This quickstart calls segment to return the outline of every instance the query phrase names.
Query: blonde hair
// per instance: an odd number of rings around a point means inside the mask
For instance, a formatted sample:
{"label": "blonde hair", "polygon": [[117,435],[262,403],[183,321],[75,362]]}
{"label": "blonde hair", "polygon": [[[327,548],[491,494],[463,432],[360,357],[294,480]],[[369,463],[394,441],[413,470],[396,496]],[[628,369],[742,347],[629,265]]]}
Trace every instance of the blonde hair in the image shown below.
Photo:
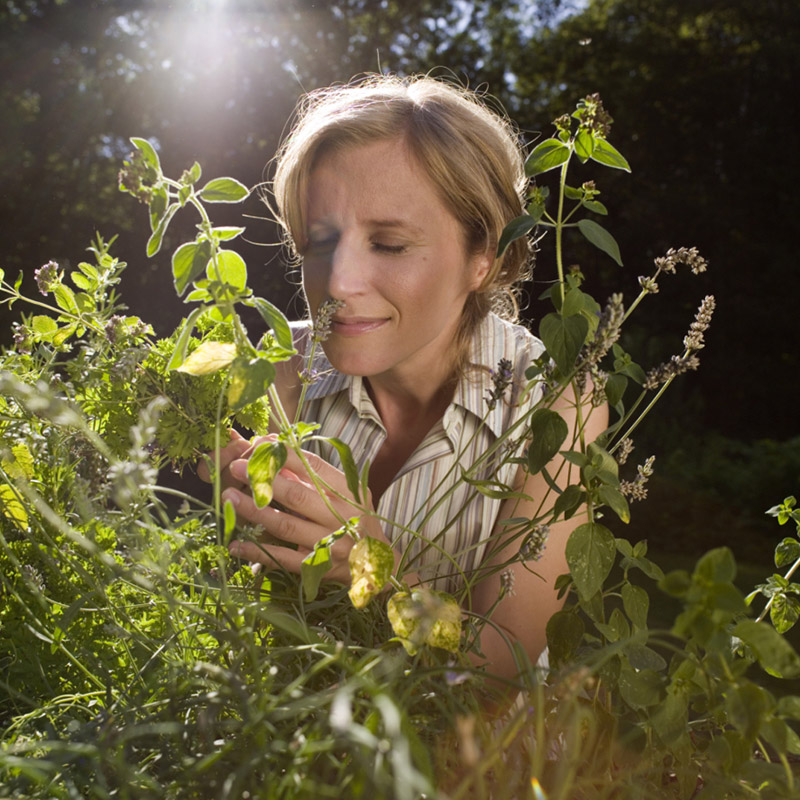
{"label": "blonde hair", "polygon": [[346,85],[329,87],[311,92],[302,99],[293,125],[277,155],[273,187],[277,219],[284,229],[288,245],[295,256],[301,257],[306,247],[305,202],[310,175],[320,154],[330,148],[372,143],[376,141],[401,137],[430,179],[445,204],[464,230],[467,254],[492,253],[492,265],[478,289],[470,294],[465,305],[458,337],[461,369],[467,343],[478,324],[492,310],[511,320],[517,316],[515,285],[528,276],[529,245],[524,237],[513,242],[499,259],[494,257],[501,231],[510,220],[524,213],[526,181],[522,151],[516,134],[507,118],[491,110],[475,92],[428,76],[401,77],[372,74]]}

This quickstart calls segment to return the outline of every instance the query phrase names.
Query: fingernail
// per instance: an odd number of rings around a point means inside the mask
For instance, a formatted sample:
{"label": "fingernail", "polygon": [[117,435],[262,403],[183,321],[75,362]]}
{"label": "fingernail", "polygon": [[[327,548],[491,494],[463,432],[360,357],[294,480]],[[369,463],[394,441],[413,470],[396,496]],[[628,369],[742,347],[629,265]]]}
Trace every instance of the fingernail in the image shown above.
{"label": "fingernail", "polygon": [[247,465],[242,461],[235,461],[231,464],[230,471],[232,476],[238,480],[242,480],[243,481],[247,479]]}
{"label": "fingernail", "polygon": [[234,490],[226,490],[222,495],[223,502],[230,501],[234,507],[238,507],[240,500],[239,493]]}

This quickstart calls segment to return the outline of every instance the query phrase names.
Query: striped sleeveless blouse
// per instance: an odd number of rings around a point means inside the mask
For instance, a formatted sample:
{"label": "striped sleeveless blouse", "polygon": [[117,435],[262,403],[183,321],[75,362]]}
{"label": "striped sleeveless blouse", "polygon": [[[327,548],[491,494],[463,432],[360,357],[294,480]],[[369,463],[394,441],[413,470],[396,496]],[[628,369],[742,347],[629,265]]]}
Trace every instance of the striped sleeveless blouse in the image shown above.
{"label": "striped sleeveless blouse", "polygon": [[[439,590],[457,591],[462,582],[461,575],[480,565],[503,501],[480,493],[462,477],[466,470],[470,481],[495,481],[512,486],[519,465],[508,463],[508,456],[521,452],[527,414],[539,399],[538,392],[526,393],[525,369],[544,352],[543,344],[522,326],[514,325],[491,313],[479,326],[471,342],[466,373],[456,386],[454,397],[440,421],[435,424],[392,481],[380,499],[376,512],[383,521],[383,532],[404,557],[403,564]],[[349,445],[360,472],[376,456],[387,434],[361,376],[344,375],[333,369],[319,348],[312,367],[320,377],[308,387],[302,415],[304,421],[320,423],[322,435],[341,439]],[[491,410],[487,399],[493,387],[490,370],[496,370],[501,358],[511,361],[513,379],[503,398]],[[310,442],[305,447],[341,469],[338,451],[327,442]],[[508,454],[508,441],[494,447],[500,434],[514,428],[515,453]]]}

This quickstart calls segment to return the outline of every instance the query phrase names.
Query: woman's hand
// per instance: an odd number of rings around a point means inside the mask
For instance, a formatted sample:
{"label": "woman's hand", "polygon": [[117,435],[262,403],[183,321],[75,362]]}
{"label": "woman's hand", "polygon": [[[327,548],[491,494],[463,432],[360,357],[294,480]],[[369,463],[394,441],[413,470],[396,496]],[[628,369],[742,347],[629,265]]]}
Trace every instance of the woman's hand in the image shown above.
{"label": "woman's hand", "polygon": [[[233,486],[243,488],[244,484],[233,477],[230,472],[230,466],[232,462],[243,457],[249,451],[253,449],[252,443],[246,439],[234,429],[229,429],[230,438],[228,444],[220,449],[218,466],[221,472],[220,476],[222,488]],[[214,454],[212,453],[207,455],[205,459],[199,462],[197,468],[197,474],[203,481],[212,482],[211,465],[215,463]]]}
{"label": "woman's hand", "polygon": [[[273,481],[273,502],[268,506],[259,509],[250,491],[247,470],[248,458],[262,442],[275,440],[275,435],[255,439],[253,444],[241,451],[241,445],[233,440],[222,452],[220,460],[224,471],[223,483],[227,486],[222,495],[223,500],[231,500],[239,518],[260,526],[266,534],[260,542],[236,540],[229,545],[232,555],[248,561],[264,564],[267,568],[280,566],[293,572],[300,572],[302,562],[318,541],[341,527],[344,520],[360,516],[359,533],[387,542],[379,522],[372,514],[371,500],[367,497],[365,504],[358,505],[349,490],[343,473],[316,455],[303,450],[303,457],[321,482],[329,487],[324,499],[314,485],[301,458],[294,452],[287,449],[287,461]],[[331,546],[332,567],[325,577],[348,584],[350,580],[348,557],[354,543],[350,536],[343,536]],[[395,553],[395,563],[400,559]]]}

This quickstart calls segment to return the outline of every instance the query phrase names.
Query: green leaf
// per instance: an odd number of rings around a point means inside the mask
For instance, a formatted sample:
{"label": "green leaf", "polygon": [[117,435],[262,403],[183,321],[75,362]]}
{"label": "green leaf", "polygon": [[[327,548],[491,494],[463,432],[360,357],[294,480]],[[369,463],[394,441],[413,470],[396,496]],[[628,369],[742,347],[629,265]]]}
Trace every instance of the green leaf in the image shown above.
{"label": "green leaf", "polygon": [[554,519],[563,514],[565,520],[571,518],[577,510],[585,495],[585,493],[579,485],[571,485],[566,487],[562,493],[557,497],[553,507]]}
{"label": "green leaf", "polygon": [[597,523],[584,523],[574,530],[567,541],[566,548],[566,557],[574,583],[582,600],[588,601],[602,586],[609,574],[614,562],[616,549],[614,536],[606,527]]}
{"label": "green leaf", "polygon": [[42,315],[34,315],[31,320],[31,326],[37,335],[44,338],[51,337],[58,330],[58,326],[55,320],[48,316]]}
{"label": "green leaf", "polygon": [[246,186],[237,180],[225,177],[216,179],[210,181],[200,190],[199,195],[204,202],[227,203],[234,203],[239,202],[247,197],[250,193]]}
{"label": "green leaf", "polygon": [[652,649],[635,641],[633,641],[625,647],[625,652],[631,665],[636,669],[642,670],[649,669],[660,671],[666,670],[667,664],[665,660],[659,653]]}
{"label": "green leaf", "polygon": [[770,607],[770,617],[771,621],[778,633],[783,634],[792,628],[800,617],[800,600],[796,596],[781,593],[775,595],[772,603]]}
{"label": "green leaf", "polygon": [[563,375],[568,375],[573,368],[578,355],[586,339],[589,329],[589,322],[582,316],[563,317],[556,313],[549,313],[542,319],[539,329],[539,334],[548,353],[553,359]]}
{"label": "green leaf", "polygon": [[630,523],[630,512],[629,505],[626,499],[618,489],[605,483],[598,488],[598,496],[603,503],[611,508],[624,523]]}
{"label": "green leaf", "polygon": [[707,582],[720,583],[728,583],[733,581],[736,575],[736,563],[732,551],[727,547],[717,547],[704,554],[697,562],[693,573]]}
{"label": "green leaf", "polygon": [[95,300],[88,294],[84,292],[79,292],[75,297],[75,301],[78,309],[81,314],[88,314],[94,312],[96,308]]}
{"label": "green leaf", "polygon": [[737,624],[732,633],[751,648],[762,667],[770,674],[780,678],[795,678],[800,676],[800,658],[790,643],[769,625],[751,620],[746,620]]}
{"label": "green leaf", "polygon": [[81,271],[72,271],[70,274],[70,278],[77,288],[86,291],[91,291],[93,287],[93,281],[89,280]]}
{"label": "green leaf", "polygon": [[326,441],[330,443],[338,452],[348,488],[357,502],[361,503],[359,476],[358,469],[352,454],[351,448],[343,441],[335,437],[321,437]]}
{"label": "green leaf", "polygon": [[664,744],[668,746],[682,737],[686,732],[688,724],[688,697],[683,693],[676,693],[669,691],[650,718],[656,732]]}
{"label": "green leaf", "polygon": [[169,207],[147,242],[146,251],[148,257],[152,257],[159,252],[163,241],[163,237],[172,218],[177,211],[179,207],[177,203],[173,203]]}
{"label": "green leaf", "polygon": [[280,442],[262,442],[248,460],[247,469],[250,485],[256,505],[260,508],[269,505],[273,497],[273,481],[286,462],[287,452],[284,444]]}
{"label": "green leaf", "polygon": [[595,142],[590,158],[596,162],[614,168],[630,172],[631,170],[627,161],[613,146],[604,139],[597,138]]}
{"label": "green leaf", "polygon": [[585,200],[583,203],[584,207],[588,210],[601,215],[607,215],[608,211],[605,205],[599,201],[591,200]]}
{"label": "green leaf", "polygon": [[746,683],[739,686],[735,686],[725,693],[725,702],[728,719],[748,740],[752,741],[758,733],[763,719],[771,709],[773,704],[765,691],[753,683]]}
{"label": "green leaf", "polygon": [[196,376],[211,374],[229,365],[236,356],[236,345],[232,343],[213,341],[206,341],[198,346],[176,370]]}
{"label": "green leaf", "polygon": [[573,316],[582,313],[586,307],[586,297],[593,301],[591,297],[587,295],[579,289],[575,288],[570,288],[567,292],[560,309],[561,315],[565,317]]}
{"label": "green leaf", "polygon": [[317,596],[320,584],[324,576],[332,567],[331,547],[333,543],[328,536],[316,542],[312,551],[301,561],[301,581],[306,602],[312,602]]}
{"label": "green leaf", "polygon": [[8,484],[4,483],[0,485],[0,514],[9,520],[21,530],[25,530],[28,525],[28,515],[26,509],[20,501],[15,490]]}
{"label": "green leaf", "polygon": [[187,178],[189,183],[193,184],[197,182],[200,178],[202,174],[202,169],[200,164],[196,160],[192,166],[187,172]]}
{"label": "green leaf", "polygon": [[591,156],[595,146],[595,140],[591,133],[586,128],[581,128],[575,138],[574,143],[575,153],[584,164]]}
{"label": "green leaf", "polygon": [[800,720],[800,697],[795,695],[785,695],[778,699],[776,712],[781,716],[797,720]]}
{"label": "green leaf", "polygon": [[569,159],[571,151],[569,146],[557,139],[552,138],[540,143],[531,153],[528,157],[525,164],[525,172],[529,178],[560,166]]}
{"label": "green leaf", "polygon": [[215,258],[209,260],[206,270],[206,274],[209,280],[217,280],[233,286],[240,291],[245,289],[247,282],[247,268],[244,260],[237,252],[230,250],[219,250]]}
{"label": "green leaf", "polygon": [[622,587],[621,592],[624,610],[636,628],[643,629],[647,629],[647,621],[649,606],[649,596],[646,590],[641,587],[625,582]]}
{"label": "green leaf", "polygon": [[589,219],[581,219],[576,223],[579,229],[586,239],[596,247],[607,254],[621,266],[623,266],[618,244],[610,233],[597,223]]}
{"label": "green leaf", "polygon": [[660,702],[662,694],[663,682],[660,676],[654,670],[646,670],[636,671],[623,662],[620,672],[617,685],[622,698],[631,708],[640,709],[654,706]]}
{"label": "green leaf", "polygon": [[776,567],[780,568],[793,563],[800,557],[800,541],[794,538],[785,538],[777,545],[774,558]]}
{"label": "green leaf", "polygon": [[211,244],[207,241],[186,243],[180,246],[172,256],[172,268],[175,287],[179,296],[183,295],[187,287],[205,271],[211,257],[212,249]]}
{"label": "green leaf", "polygon": [[231,240],[237,237],[246,230],[244,227],[229,226],[213,227],[212,232],[213,238],[219,241],[224,241]]}
{"label": "green leaf", "polygon": [[247,359],[243,356],[233,361],[230,372],[230,379],[227,396],[228,403],[232,411],[236,411],[254,402],[266,394],[270,386],[275,380],[275,368],[270,362],[262,358]]}
{"label": "green leaf", "polygon": [[605,388],[606,396],[609,404],[613,409],[621,402],[628,382],[627,378],[623,375],[612,374],[608,376]]}
{"label": "green leaf", "polygon": [[150,164],[160,175],[161,173],[161,165],[156,151],[149,141],[145,139],[136,137],[129,138],[133,145],[141,152],[146,162]]}
{"label": "green leaf", "polygon": [[538,410],[532,415],[530,426],[532,440],[528,448],[527,456],[528,468],[531,473],[538,473],[558,452],[568,435],[569,431],[567,423],[558,413],[548,409],[543,408]]}
{"label": "green leaf", "polygon": [[515,240],[524,236],[536,226],[537,220],[531,216],[526,214],[517,217],[509,222],[503,230],[498,243],[497,249],[496,258],[502,257],[509,245]]}
{"label": "green leaf", "polygon": [[58,306],[65,311],[72,314],[77,314],[78,310],[73,291],[68,287],[60,283],[52,290]]}
{"label": "green leaf", "polygon": [[265,299],[256,297],[247,303],[254,306],[264,321],[272,331],[278,344],[286,350],[293,351],[294,347],[292,334],[290,326],[284,314],[275,306]]}
{"label": "green leaf", "polygon": [[236,522],[236,515],[234,505],[230,500],[225,500],[223,511],[224,519],[224,533],[226,544],[230,539],[235,528]]}
{"label": "green leaf", "polygon": [[162,185],[153,188],[153,193],[149,205],[149,216],[151,231],[155,231],[162,219],[168,207],[169,197],[166,188]]}
{"label": "green leaf", "polygon": [[577,614],[569,610],[560,610],[553,615],[547,623],[546,630],[549,653],[551,663],[555,666],[571,661],[582,641],[585,629],[584,623]]}
{"label": "green leaf", "polygon": [[175,349],[166,367],[168,371],[177,369],[184,361],[189,340],[194,329],[197,319],[204,311],[205,307],[198,307],[192,311],[190,315],[186,318],[176,343]]}

